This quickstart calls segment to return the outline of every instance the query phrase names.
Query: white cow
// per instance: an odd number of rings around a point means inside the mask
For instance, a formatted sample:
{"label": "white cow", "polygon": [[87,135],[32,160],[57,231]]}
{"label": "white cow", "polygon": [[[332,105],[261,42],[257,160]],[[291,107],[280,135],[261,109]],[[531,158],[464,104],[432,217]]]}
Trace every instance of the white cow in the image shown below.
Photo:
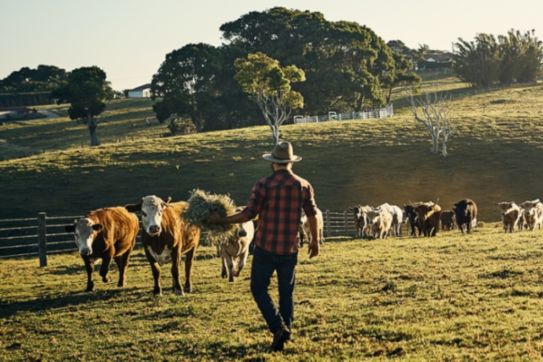
{"label": "white cow", "polygon": [[228,277],[229,282],[233,282],[239,275],[246,263],[249,252],[249,247],[254,237],[255,231],[253,220],[239,224],[236,233],[226,240],[221,242],[218,247],[222,263],[221,276],[224,278]]}
{"label": "white cow", "polygon": [[523,211],[525,222],[530,230],[533,230],[537,226],[539,230],[543,225],[543,202],[542,204],[539,199],[523,202],[521,205],[524,211]]}
{"label": "white cow", "polygon": [[404,221],[404,214],[403,210],[399,207],[395,205],[391,205],[387,203],[384,203],[377,208],[386,211],[392,215],[392,223],[391,228],[393,236],[401,236],[401,225]]}
{"label": "white cow", "polygon": [[389,234],[392,224],[393,220],[393,216],[391,212],[385,208],[376,208],[368,213],[369,223],[367,229],[370,231],[374,238],[378,238],[382,239],[386,238]]}

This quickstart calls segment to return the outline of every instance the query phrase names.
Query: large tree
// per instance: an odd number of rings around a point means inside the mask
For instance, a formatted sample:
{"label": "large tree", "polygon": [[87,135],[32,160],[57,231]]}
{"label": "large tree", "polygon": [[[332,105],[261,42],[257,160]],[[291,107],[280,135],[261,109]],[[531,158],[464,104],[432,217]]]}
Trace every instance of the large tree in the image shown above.
{"label": "large tree", "polygon": [[405,86],[415,86],[420,84],[421,79],[414,70],[413,64],[406,55],[399,52],[393,51],[394,63],[394,67],[391,73],[388,75],[391,75],[384,80],[384,85],[387,89],[386,94],[386,103],[389,103],[391,99],[393,89],[396,87]]}
{"label": "large tree", "polygon": [[229,46],[238,47],[247,53],[254,52],[262,52],[277,60],[282,64],[293,64],[305,71],[307,81],[294,87],[304,95],[305,104],[304,111],[311,113],[326,112],[331,109],[351,109],[358,110],[365,106],[384,103],[382,83],[392,69],[393,65],[392,53],[381,38],[368,28],[353,22],[328,22],[321,13],[286,9],[281,7],[276,7],[263,12],[251,12],[234,21],[222,25],[223,36]]}
{"label": "large tree", "polygon": [[300,93],[292,89],[292,84],[305,81],[305,76],[304,71],[292,65],[282,67],[278,61],[262,53],[251,53],[247,57],[236,60],[235,65],[237,71],[236,78],[242,89],[254,99],[258,105],[264,117],[266,122],[270,127],[272,131],[273,143],[278,144],[280,135],[280,127],[284,121],[290,117],[291,109],[303,108],[303,98]]}
{"label": "large tree", "polygon": [[83,67],[75,69],[70,73],[66,82],[54,91],[54,95],[58,100],[59,103],[64,101],[70,103],[70,107],[68,111],[70,118],[83,121],[87,126],[89,131],[91,142],[91,146],[96,146],[100,144],[97,135],[96,130],[98,126],[98,121],[97,116],[103,112],[106,106],[106,101],[110,100],[113,96],[113,92],[106,77],[106,73],[96,65],[89,67]]}
{"label": "large tree", "polygon": [[151,84],[153,96],[162,98],[154,106],[158,121],[163,121],[171,115],[176,114],[181,117],[190,118],[200,131],[204,129],[209,118],[208,113],[218,97],[220,92],[217,82],[217,74],[221,72],[222,61],[220,51],[211,45],[201,43],[197,44],[189,44],[166,55],[165,60],[158,71],[153,77]]}

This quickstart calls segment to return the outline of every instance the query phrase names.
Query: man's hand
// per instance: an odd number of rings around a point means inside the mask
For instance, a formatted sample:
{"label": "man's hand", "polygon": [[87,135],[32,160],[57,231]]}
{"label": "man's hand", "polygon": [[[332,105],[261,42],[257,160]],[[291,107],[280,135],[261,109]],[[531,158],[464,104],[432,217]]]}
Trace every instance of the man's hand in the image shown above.
{"label": "man's hand", "polygon": [[310,259],[319,255],[320,244],[318,240],[312,240],[308,245],[308,251],[309,257]]}
{"label": "man's hand", "polygon": [[207,223],[212,224],[220,224],[225,222],[225,218],[220,215],[219,213],[215,212],[213,212],[208,216]]}

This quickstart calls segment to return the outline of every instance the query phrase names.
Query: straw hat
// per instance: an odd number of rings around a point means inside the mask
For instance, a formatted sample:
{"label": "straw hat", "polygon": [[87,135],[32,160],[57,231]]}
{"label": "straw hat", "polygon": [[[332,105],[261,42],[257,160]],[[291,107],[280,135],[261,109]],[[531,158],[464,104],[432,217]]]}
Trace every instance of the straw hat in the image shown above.
{"label": "straw hat", "polygon": [[301,156],[294,155],[293,148],[290,142],[285,141],[281,141],[276,145],[275,145],[271,153],[267,153],[262,156],[265,160],[270,161],[276,163],[281,163],[298,162],[302,160]]}

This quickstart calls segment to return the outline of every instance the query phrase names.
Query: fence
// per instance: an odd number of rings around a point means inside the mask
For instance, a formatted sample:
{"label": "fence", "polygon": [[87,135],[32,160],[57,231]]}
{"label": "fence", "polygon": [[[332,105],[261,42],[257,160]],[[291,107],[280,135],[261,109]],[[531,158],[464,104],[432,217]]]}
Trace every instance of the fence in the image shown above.
{"label": "fence", "polygon": [[[17,257],[33,257],[38,256],[41,268],[47,266],[47,255],[71,252],[77,250],[73,237],[73,233],[66,232],[64,227],[72,224],[74,220],[82,216],[49,216],[44,212],[40,212],[37,216],[32,218],[0,219],[0,258]],[[343,236],[355,236],[355,226],[352,212],[348,211],[337,212],[327,210],[323,212],[324,222],[324,237]]]}
{"label": "fence", "polygon": [[298,115],[294,116],[294,124],[309,123],[315,123],[336,120],[351,120],[374,119],[379,119],[391,117],[394,115],[394,109],[392,103],[385,107],[367,111],[357,112],[338,113],[331,111],[326,115],[312,116],[306,116]]}

